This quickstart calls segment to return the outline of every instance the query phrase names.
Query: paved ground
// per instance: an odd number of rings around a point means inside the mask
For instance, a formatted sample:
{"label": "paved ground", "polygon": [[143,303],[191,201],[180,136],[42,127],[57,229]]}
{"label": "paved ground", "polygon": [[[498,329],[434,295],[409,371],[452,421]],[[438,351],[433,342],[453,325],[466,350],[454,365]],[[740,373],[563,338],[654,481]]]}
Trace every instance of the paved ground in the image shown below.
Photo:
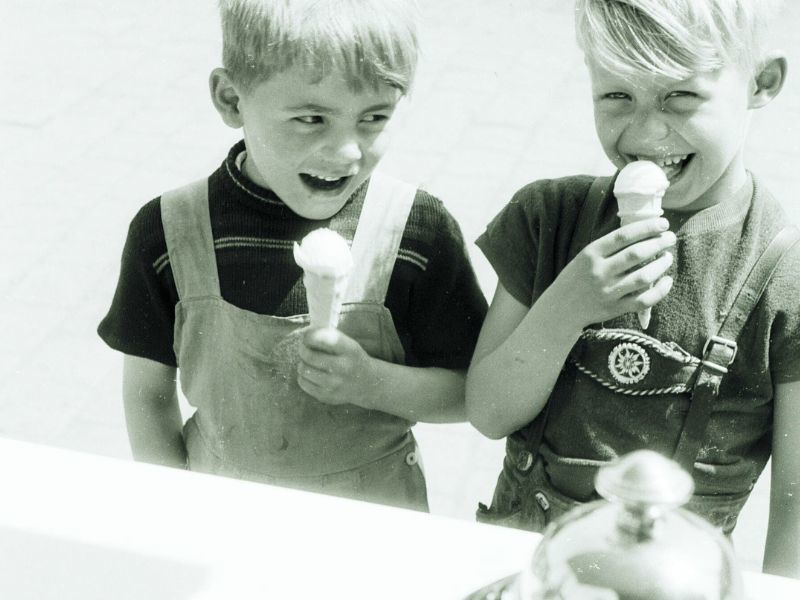
{"label": "paved ground", "polygon": [[[110,302],[128,222],[139,206],[165,189],[203,175],[215,168],[239,134],[221,124],[207,97],[206,74],[218,63],[219,37],[211,0],[138,0],[51,0],[47,4],[5,0],[0,8],[0,73],[5,83],[0,92],[0,356],[0,435],[125,458],[129,457],[120,400],[120,357],[103,346],[93,331]],[[599,174],[611,171],[594,138],[586,75],[573,41],[571,3],[560,0],[423,0],[425,54],[415,95],[397,142],[384,163],[387,170],[421,184],[441,198],[460,221],[468,241],[474,239],[517,187],[532,179],[582,172]],[[433,511],[469,519],[478,500],[488,500],[500,462],[502,444],[486,440],[465,425],[418,427],[430,481]],[[797,222],[800,208],[794,200],[800,179],[796,123],[800,122],[800,81],[791,77],[783,94],[771,107],[755,116],[748,153],[751,166],[767,181]],[[763,480],[744,514],[736,538],[743,563],[756,568],[763,545],[767,481]],[[800,5],[792,2],[776,36],[795,64],[800,64],[800,41],[791,25],[800,22]],[[470,248],[485,293],[492,293],[496,278],[474,247]]]}

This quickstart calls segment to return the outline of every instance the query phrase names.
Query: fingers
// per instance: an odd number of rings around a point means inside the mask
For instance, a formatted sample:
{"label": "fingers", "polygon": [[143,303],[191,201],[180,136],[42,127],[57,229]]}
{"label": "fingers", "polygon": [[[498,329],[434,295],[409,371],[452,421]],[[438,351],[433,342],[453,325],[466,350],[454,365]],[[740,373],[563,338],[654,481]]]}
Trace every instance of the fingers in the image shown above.
{"label": "fingers", "polygon": [[662,278],[673,263],[673,255],[669,252],[664,252],[661,256],[647,263],[639,268],[632,270],[621,277],[609,292],[612,295],[619,298],[643,291],[651,287],[661,278]]}
{"label": "fingers", "polygon": [[610,257],[616,254],[625,248],[647,239],[656,237],[668,231],[669,224],[667,220],[662,218],[654,218],[628,224],[619,228],[597,240],[593,244],[603,257]]}
{"label": "fingers", "polygon": [[624,248],[607,259],[607,268],[611,274],[623,274],[643,264],[663,256],[665,252],[676,244],[676,237],[673,232],[667,231],[657,236],[640,241]]}
{"label": "fingers", "polygon": [[300,388],[305,392],[317,399],[322,399],[325,395],[326,386],[304,376],[302,369],[298,369],[298,377],[297,381]]}
{"label": "fingers", "polygon": [[323,370],[310,365],[302,361],[300,361],[297,366],[298,377],[302,379],[320,386],[325,385],[330,376],[330,371]]}
{"label": "fingers", "polygon": [[674,284],[671,276],[665,276],[661,278],[651,287],[642,291],[635,292],[624,299],[624,304],[626,304],[626,312],[637,312],[646,308],[652,307],[665,298]]}

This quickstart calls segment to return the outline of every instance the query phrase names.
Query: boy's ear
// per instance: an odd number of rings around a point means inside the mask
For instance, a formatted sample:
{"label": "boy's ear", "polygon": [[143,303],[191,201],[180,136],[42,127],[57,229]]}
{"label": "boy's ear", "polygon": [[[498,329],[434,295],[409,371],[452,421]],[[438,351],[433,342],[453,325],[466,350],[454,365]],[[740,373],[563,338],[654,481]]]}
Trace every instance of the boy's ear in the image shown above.
{"label": "boy's ear", "polygon": [[779,53],[774,53],[767,56],[761,63],[755,77],[755,86],[752,94],[750,98],[749,108],[759,108],[769,103],[772,99],[776,97],[785,83],[788,65],[785,56]]}
{"label": "boy's ear", "polygon": [[215,68],[211,73],[209,77],[209,89],[212,101],[216,109],[221,116],[225,124],[236,129],[243,127],[243,120],[239,109],[240,95],[230,78],[227,72],[224,68]]}

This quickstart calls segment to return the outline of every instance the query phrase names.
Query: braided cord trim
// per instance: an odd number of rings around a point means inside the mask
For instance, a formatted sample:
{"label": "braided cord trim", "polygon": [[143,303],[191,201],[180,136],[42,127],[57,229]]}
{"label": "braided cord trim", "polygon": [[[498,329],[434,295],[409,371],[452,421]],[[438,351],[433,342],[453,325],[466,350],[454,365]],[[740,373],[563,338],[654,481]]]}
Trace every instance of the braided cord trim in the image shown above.
{"label": "braided cord trim", "polygon": [[589,376],[603,386],[617,393],[633,396],[649,396],[686,393],[690,389],[684,384],[676,384],[672,386],[661,388],[640,389],[638,390],[625,388],[608,381],[594,372],[577,362],[574,363],[577,369],[581,372]]}
{"label": "braided cord trim", "polygon": [[631,342],[644,346],[667,358],[675,359],[686,364],[694,364],[699,365],[701,360],[687,353],[682,353],[675,350],[665,351],[663,342],[642,334],[633,334],[623,330],[617,330],[603,329],[597,330],[587,329],[582,332],[581,337],[587,339],[594,338],[600,340],[605,340]]}

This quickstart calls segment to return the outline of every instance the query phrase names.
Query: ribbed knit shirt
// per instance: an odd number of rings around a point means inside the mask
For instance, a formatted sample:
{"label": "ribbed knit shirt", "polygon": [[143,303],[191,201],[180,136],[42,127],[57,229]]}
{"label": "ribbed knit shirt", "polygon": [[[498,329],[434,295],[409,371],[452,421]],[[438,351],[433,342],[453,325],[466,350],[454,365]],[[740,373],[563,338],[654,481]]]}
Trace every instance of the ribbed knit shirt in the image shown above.
{"label": "ribbed knit shirt", "polygon": [[[409,216],[385,301],[391,313],[409,365],[464,369],[468,366],[487,307],[468,257],[459,227],[439,200],[419,189]],[[222,298],[235,306],[261,314],[286,317],[308,312],[303,286],[296,285],[303,272],[293,259],[292,245],[314,229],[327,226],[331,220],[309,220],[295,214],[273,191],[260,187],[245,177],[237,165],[237,158],[245,149],[243,140],[233,147],[224,162],[209,178],[209,208]],[[175,312],[178,296],[169,262],[162,223],[159,197],[148,202],[132,219],[123,252],[119,279],[110,309],[98,327],[98,333],[109,346],[124,353],[147,358],[172,366],[178,366],[173,348]],[[352,242],[366,193],[367,181],[349,199],[338,215],[342,235]]]}

